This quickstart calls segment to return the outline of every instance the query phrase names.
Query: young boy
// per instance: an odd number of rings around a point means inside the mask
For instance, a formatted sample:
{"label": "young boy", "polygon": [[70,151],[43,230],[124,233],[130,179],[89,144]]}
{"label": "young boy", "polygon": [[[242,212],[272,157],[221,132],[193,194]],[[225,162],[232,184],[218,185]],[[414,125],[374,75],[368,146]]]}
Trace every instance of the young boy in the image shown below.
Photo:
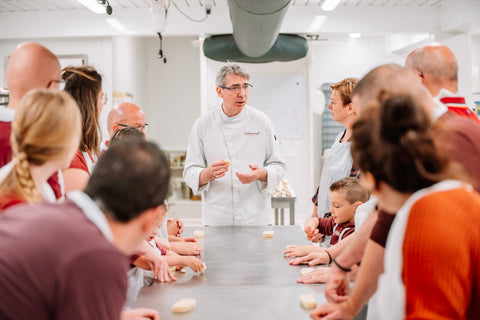
{"label": "young boy", "polygon": [[368,192],[361,187],[357,178],[349,177],[333,182],[329,189],[328,198],[330,205],[331,218],[310,218],[305,225],[305,232],[309,240],[319,233],[326,235],[331,235],[330,245],[334,245],[340,240],[348,236],[353,233],[355,229],[354,218],[355,212],[357,207],[368,200]]}
{"label": "young boy", "polygon": [[[329,189],[328,196],[330,207],[331,218],[319,218],[315,217],[308,220],[305,225],[304,229],[308,239],[310,240],[318,234],[331,235],[330,245],[334,245],[340,240],[345,238],[354,232],[355,228],[354,218],[355,212],[358,206],[367,201],[369,197],[368,192],[361,187],[357,178],[352,177],[349,177],[333,182]],[[302,257],[314,252],[320,253],[325,251],[325,248],[312,246],[293,246],[287,248],[284,254],[290,256]],[[290,264],[296,264],[296,260],[292,260]]]}

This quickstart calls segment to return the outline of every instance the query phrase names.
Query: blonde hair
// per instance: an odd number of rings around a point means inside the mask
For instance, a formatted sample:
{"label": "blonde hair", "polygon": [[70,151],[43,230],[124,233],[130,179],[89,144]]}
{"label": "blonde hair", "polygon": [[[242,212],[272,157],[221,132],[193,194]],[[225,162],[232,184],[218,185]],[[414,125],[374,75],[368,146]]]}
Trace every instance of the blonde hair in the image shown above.
{"label": "blonde hair", "polygon": [[65,92],[56,92],[44,89],[30,91],[20,102],[12,124],[10,140],[12,148],[14,165],[11,171],[0,184],[0,192],[21,197],[31,203],[41,200],[41,196],[33,180],[30,169],[30,165],[42,165],[49,161],[56,160],[65,155],[71,148],[72,142],[79,143],[81,132],[81,116],[77,105],[71,96]]}
{"label": "blonde hair", "polygon": [[357,78],[351,77],[342,80],[330,86],[331,90],[337,90],[339,93],[342,100],[343,105],[347,105],[351,103],[352,99],[352,93],[354,88],[358,82],[360,80]]}

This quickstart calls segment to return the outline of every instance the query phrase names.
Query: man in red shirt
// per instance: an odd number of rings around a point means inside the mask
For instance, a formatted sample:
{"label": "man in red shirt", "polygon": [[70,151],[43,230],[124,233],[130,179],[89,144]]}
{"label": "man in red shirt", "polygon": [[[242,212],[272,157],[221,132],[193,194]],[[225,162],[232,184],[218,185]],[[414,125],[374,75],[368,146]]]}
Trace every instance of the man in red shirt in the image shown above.
{"label": "man in red shirt", "polygon": [[405,66],[406,68],[414,70],[421,80],[424,85],[434,98],[437,104],[442,104],[447,107],[449,111],[469,118],[480,123],[478,116],[466,105],[465,98],[457,94],[458,90],[458,82],[457,78],[458,66],[455,56],[451,50],[445,45],[429,45],[417,49],[411,52],[407,58]]}
{"label": "man in red shirt", "polygon": [[[26,93],[33,89],[42,88],[48,88],[54,90],[58,90],[61,82],[61,66],[56,56],[46,48],[37,43],[30,42],[19,45],[11,56],[6,71],[6,78],[9,91],[9,103],[7,107],[0,110],[0,168],[12,160],[12,152],[10,143],[11,125],[17,105]],[[48,181],[58,199],[62,196],[61,188],[58,179],[58,175],[54,174]]]}

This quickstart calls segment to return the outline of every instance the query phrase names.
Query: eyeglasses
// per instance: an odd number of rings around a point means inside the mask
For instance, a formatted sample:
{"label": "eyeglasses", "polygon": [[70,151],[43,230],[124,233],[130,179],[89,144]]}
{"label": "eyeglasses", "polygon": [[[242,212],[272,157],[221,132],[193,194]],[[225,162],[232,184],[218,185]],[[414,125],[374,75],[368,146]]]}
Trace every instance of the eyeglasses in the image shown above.
{"label": "eyeglasses", "polygon": [[149,125],[150,124],[147,124],[139,126],[131,126],[123,124],[118,124],[118,126],[126,128],[134,128],[142,131],[147,132]]}
{"label": "eyeglasses", "polygon": [[59,90],[64,90],[65,88],[66,81],[63,79],[59,80],[53,80],[49,81],[49,82],[47,86],[48,89],[50,89],[50,88],[53,83],[57,83],[59,88]]}
{"label": "eyeglasses", "polygon": [[101,100],[104,106],[105,104],[106,106],[107,100],[108,102],[108,97],[106,93],[103,93]]}
{"label": "eyeglasses", "polygon": [[238,86],[237,85],[230,87],[222,86],[218,86],[221,88],[226,89],[234,93],[239,93],[242,89],[248,92],[249,88],[254,87],[250,84],[244,84],[246,85]]}

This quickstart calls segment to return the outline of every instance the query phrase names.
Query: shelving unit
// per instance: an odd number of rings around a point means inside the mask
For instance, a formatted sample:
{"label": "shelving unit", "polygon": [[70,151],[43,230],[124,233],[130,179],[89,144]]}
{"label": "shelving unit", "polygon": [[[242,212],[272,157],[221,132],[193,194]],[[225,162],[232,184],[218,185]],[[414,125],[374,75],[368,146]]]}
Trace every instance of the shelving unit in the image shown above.
{"label": "shelving unit", "polygon": [[201,224],[202,210],[201,201],[197,200],[192,200],[193,194],[183,179],[184,162],[186,154],[186,149],[178,148],[167,148],[166,151],[169,157],[170,163],[171,177],[169,194],[168,199],[169,205],[168,218],[180,218],[186,225],[197,225]]}

